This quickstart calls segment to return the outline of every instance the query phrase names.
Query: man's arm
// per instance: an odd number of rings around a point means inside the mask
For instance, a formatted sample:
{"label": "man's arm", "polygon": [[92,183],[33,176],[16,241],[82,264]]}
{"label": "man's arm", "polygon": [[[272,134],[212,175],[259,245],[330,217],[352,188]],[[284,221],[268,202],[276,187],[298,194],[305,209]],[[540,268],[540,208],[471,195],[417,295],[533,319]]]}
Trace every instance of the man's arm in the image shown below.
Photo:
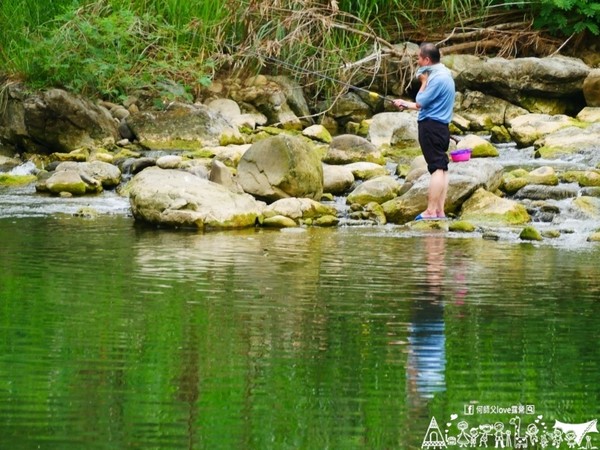
{"label": "man's arm", "polygon": [[[420,110],[421,106],[418,102],[411,102],[405,101],[401,99],[395,99],[392,103],[402,111],[406,109]],[[418,93],[424,92],[426,88],[428,80],[428,71],[419,76],[419,80],[421,81],[421,86]]]}

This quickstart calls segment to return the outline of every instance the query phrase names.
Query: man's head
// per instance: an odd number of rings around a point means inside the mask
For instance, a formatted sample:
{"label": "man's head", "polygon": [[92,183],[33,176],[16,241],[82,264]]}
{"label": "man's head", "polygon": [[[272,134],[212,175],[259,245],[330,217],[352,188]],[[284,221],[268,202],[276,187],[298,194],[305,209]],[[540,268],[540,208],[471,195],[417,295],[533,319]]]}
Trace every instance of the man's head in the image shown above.
{"label": "man's head", "polygon": [[422,43],[420,46],[418,61],[420,66],[424,66],[436,64],[440,62],[440,53],[438,48],[434,44],[430,43]]}

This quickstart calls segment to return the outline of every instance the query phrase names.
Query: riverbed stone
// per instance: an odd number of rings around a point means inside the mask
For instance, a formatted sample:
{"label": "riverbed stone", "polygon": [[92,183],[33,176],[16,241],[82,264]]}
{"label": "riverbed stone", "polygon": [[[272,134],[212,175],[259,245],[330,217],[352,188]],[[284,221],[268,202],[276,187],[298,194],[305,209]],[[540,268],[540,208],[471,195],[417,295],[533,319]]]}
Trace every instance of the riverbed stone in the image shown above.
{"label": "riverbed stone", "polygon": [[238,166],[238,180],[244,191],[268,202],[288,197],[305,197],[319,200],[323,193],[323,169],[319,154],[305,138],[283,135],[278,135],[256,142],[245,152]]}
{"label": "riverbed stone", "polygon": [[535,227],[531,226],[526,226],[521,232],[519,236],[521,240],[536,241],[542,241],[543,239],[541,233]]}
{"label": "riverbed stone", "polygon": [[530,217],[525,207],[521,204],[515,201],[501,198],[490,192],[480,187],[462,206],[460,217],[463,220],[467,220],[476,223],[488,223],[510,225],[517,225],[526,223],[530,221]]}
{"label": "riverbed stone", "polygon": [[481,137],[476,135],[471,134],[461,138],[457,143],[456,146],[457,149],[464,149],[468,148],[472,149],[471,157],[475,158],[478,157],[497,157],[499,153],[492,143]]}
{"label": "riverbed stone", "polygon": [[303,130],[302,133],[305,136],[328,144],[332,142],[332,137],[329,131],[324,126],[319,124],[315,124],[308,127]]}
{"label": "riverbed stone", "polygon": [[16,167],[17,167],[22,164],[21,160],[17,158],[9,157],[0,155],[0,172],[8,172]]}
{"label": "riverbed stone", "polygon": [[178,169],[183,161],[183,158],[179,155],[165,155],[160,157],[156,161],[156,166],[157,166],[163,169]]}
{"label": "riverbed stone", "polygon": [[350,134],[343,134],[333,138],[328,150],[322,161],[329,164],[347,164],[357,162],[369,162],[379,164],[385,164],[385,159],[380,150],[373,144],[366,139],[362,137]]}
{"label": "riverbed stone", "polygon": [[374,115],[371,120],[368,131],[367,138],[371,143],[377,147],[384,145],[393,145],[401,147],[411,147],[418,146],[418,135],[416,115],[410,112],[385,112]]}
{"label": "riverbed stone", "polygon": [[77,171],[84,180],[88,179],[88,184],[95,185],[100,184],[103,188],[110,189],[114,188],[121,182],[122,174],[119,168],[115,165],[100,161],[92,161],[83,163],[71,162],[64,162],[59,164],[54,171],[58,172],[68,170]]}
{"label": "riverbed stone", "polygon": [[569,198],[573,198],[577,196],[579,192],[579,189],[577,185],[572,183],[566,184],[563,183],[555,186],[541,185],[534,184],[525,186],[514,194],[516,199],[547,200],[559,200]]}
{"label": "riverbed stone", "polygon": [[355,179],[351,169],[344,165],[335,165],[323,164],[323,189],[324,193],[328,193],[338,195],[345,193],[351,188],[355,181]]}
{"label": "riverbed stone", "polygon": [[202,179],[184,171],[170,169],[166,170],[151,166],[133,177],[130,182],[129,195],[133,215],[136,220],[164,226],[191,228],[202,230],[251,227],[261,219],[264,206],[248,194],[237,194],[222,186],[208,180]]}
{"label": "riverbed stone", "polygon": [[131,115],[126,120],[128,125],[143,147],[154,150],[170,149],[175,150],[185,150],[198,149],[208,145],[219,145],[222,139],[228,138],[233,136],[243,141],[239,131],[220,114],[210,110],[207,106],[199,104],[192,105],[175,102],[163,111],[146,111]]}
{"label": "riverbed stone", "polygon": [[50,175],[43,185],[39,185],[38,190],[46,190],[54,194],[60,194],[64,192],[74,195],[80,196],[85,194],[90,191],[88,186],[81,177],[80,174],[77,170],[64,170],[60,171],[56,171]]}
{"label": "riverbed stone", "polygon": [[241,194],[244,192],[243,189],[229,168],[225,164],[220,161],[214,159],[211,161],[210,172],[208,175],[208,179],[213,182],[223,186],[235,193]]}
{"label": "riverbed stone", "polygon": [[553,167],[548,166],[544,166],[533,170],[527,174],[527,179],[530,184],[547,185],[553,186],[558,185],[559,181],[558,177]]}
{"label": "riverbed stone", "polygon": [[294,220],[298,223],[304,222],[326,216],[336,215],[336,209],[332,206],[323,204],[312,199],[306,198],[285,198],[276,201],[265,207],[263,214],[265,218],[277,216],[284,216]]}
{"label": "riverbed stone", "polygon": [[535,144],[537,156],[548,159],[560,159],[577,161],[593,167],[600,159],[600,122],[583,127],[579,126],[573,126],[561,129],[541,137]]}
{"label": "riverbed stone", "polygon": [[31,183],[37,180],[36,175],[19,175],[7,173],[0,173],[0,186],[15,186],[26,185]]}
{"label": "riverbed stone", "polygon": [[264,218],[263,223],[262,221],[262,226],[266,227],[275,228],[289,228],[298,226],[298,224],[292,219],[288,217],[281,215],[275,215],[270,217]]}
{"label": "riverbed stone", "polygon": [[456,232],[470,233],[474,231],[476,229],[475,225],[468,221],[464,220],[458,220],[451,222],[449,225],[449,231]]}
{"label": "riverbed stone", "polygon": [[576,122],[574,118],[564,115],[534,114],[529,114],[513,118],[509,123],[509,130],[515,142],[521,147],[527,147],[532,145],[540,138],[563,128],[570,127]]}
{"label": "riverbed stone", "polygon": [[351,171],[353,175],[356,179],[365,180],[384,175],[389,174],[388,169],[384,166],[376,163],[366,162],[356,162],[354,163],[346,164],[345,167]]}
{"label": "riverbed stone", "polygon": [[373,178],[362,183],[347,196],[347,203],[354,203],[364,205],[373,202],[381,204],[396,197],[400,190],[401,184],[394,178],[390,176],[383,176],[379,177]]}

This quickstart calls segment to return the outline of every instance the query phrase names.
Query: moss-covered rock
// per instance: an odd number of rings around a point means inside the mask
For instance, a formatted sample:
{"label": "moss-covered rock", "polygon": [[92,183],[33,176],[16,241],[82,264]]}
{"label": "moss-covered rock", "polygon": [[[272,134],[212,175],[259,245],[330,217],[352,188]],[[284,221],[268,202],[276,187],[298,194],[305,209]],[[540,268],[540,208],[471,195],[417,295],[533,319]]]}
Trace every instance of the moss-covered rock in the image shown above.
{"label": "moss-covered rock", "polygon": [[539,241],[543,240],[541,233],[534,227],[532,226],[527,226],[521,231],[520,236],[519,236],[521,240]]}
{"label": "moss-covered rock", "polygon": [[0,186],[16,186],[29,184],[36,181],[37,177],[34,175],[16,175],[5,173],[0,173]]}
{"label": "moss-covered rock", "polygon": [[339,223],[339,219],[334,215],[324,215],[313,220],[313,225],[317,226],[326,227],[330,227],[335,226]]}
{"label": "moss-covered rock", "polygon": [[548,166],[543,166],[545,167],[540,167],[528,173],[527,180],[532,184],[545,185],[549,185],[554,186],[559,184],[559,180],[557,175],[555,171],[552,167]]}
{"label": "moss-covered rock", "polygon": [[528,184],[530,183],[527,178],[529,173],[525,170],[520,168],[504,174],[503,176],[501,190],[509,194],[513,194]]}
{"label": "moss-covered rock", "polygon": [[479,136],[475,135],[467,135],[457,142],[456,147],[458,149],[468,148],[472,149],[471,157],[495,157],[499,155],[499,153],[492,143]]}
{"label": "moss-covered rock", "polygon": [[281,215],[276,215],[263,219],[262,224],[264,227],[281,228],[295,227],[299,225],[292,219],[288,217]]}
{"label": "moss-covered rock", "polygon": [[496,126],[492,127],[491,132],[491,141],[495,143],[506,143],[511,142],[512,138],[509,132],[506,127],[502,125],[503,126]]}
{"label": "moss-covered rock", "polygon": [[449,231],[455,232],[459,232],[470,233],[475,231],[476,227],[471,222],[464,220],[458,220],[449,224]]}
{"label": "moss-covered rock", "polygon": [[521,204],[511,200],[501,198],[492,193],[480,188],[464,203],[462,208],[461,219],[476,222],[512,225],[518,225],[526,223],[531,220],[526,208]]}

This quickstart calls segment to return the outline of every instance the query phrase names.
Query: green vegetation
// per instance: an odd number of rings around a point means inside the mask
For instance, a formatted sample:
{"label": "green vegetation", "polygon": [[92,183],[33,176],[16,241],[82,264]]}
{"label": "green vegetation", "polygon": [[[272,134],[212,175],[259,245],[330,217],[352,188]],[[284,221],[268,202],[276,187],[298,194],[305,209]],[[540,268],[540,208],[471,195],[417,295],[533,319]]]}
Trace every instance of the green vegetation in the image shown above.
{"label": "green vegetation", "polygon": [[0,4],[0,69],[8,78],[25,80],[33,89],[59,85],[75,92],[118,100],[134,90],[149,89],[165,98],[190,100],[221,71],[266,71],[294,75],[314,98],[336,96],[345,86],[335,81],[383,88],[400,76],[397,69],[388,67],[388,55],[402,56],[405,52],[391,44],[400,42],[443,41],[448,52],[455,50],[503,54],[518,51],[554,51],[563,40],[549,40],[530,30],[532,18],[541,31],[547,27],[564,37],[574,33],[600,34],[600,5],[582,0],[548,0],[526,1],[495,0],[389,1],[383,9],[377,0],[283,0],[274,5],[269,2],[218,0],[208,2],[199,0],[50,0],[3,0]]}

